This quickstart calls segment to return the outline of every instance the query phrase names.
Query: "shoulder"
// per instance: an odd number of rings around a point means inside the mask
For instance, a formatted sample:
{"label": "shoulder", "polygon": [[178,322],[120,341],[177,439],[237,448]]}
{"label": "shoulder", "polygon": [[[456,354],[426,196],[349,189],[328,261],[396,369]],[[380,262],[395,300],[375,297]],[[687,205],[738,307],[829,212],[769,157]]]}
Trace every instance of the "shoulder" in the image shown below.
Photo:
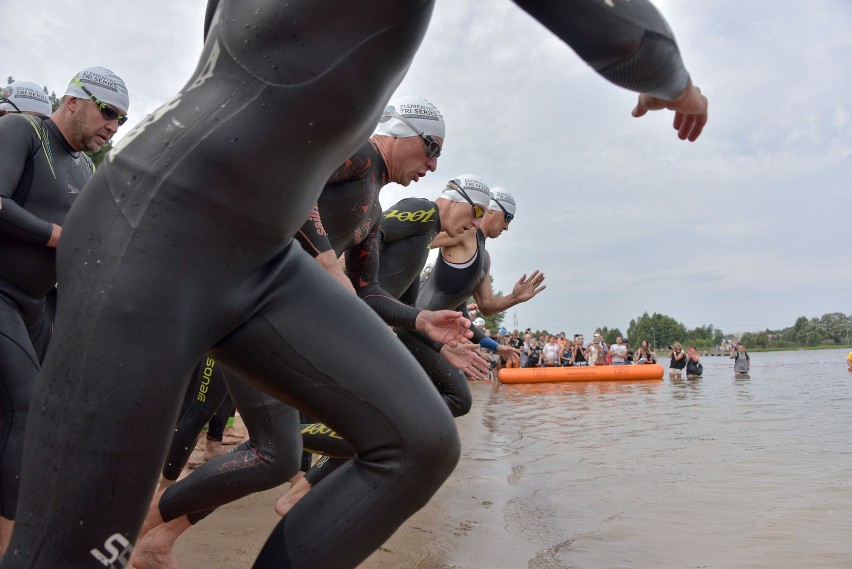
{"label": "shoulder", "polygon": [[405,198],[392,206],[383,212],[383,217],[389,219],[398,219],[399,221],[418,222],[425,222],[434,218],[437,211],[435,203],[425,198]]}
{"label": "shoulder", "polygon": [[28,115],[14,113],[5,116],[0,119],[0,130],[4,137],[11,136],[19,137],[26,136],[33,139],[37,139],[41,137],[44,130],[43,124],[45,119]]}
{"label": "shoulder", "polygon": [[328,183],[333,183],[351,180],[364,179],[372,175],[377,174],[381,177],[385,170],[384,162],[381,157],[377,149],[372,142],[368,140],[359,150],[338,167],[329,179]]}

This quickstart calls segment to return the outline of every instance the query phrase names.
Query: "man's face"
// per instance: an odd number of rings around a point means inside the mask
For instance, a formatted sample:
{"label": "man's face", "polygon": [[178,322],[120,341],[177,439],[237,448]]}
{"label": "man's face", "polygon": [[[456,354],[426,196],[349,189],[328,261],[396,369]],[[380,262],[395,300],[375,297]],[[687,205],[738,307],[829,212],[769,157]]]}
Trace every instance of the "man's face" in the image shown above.
{"label": "man's face", "polygon": [[[71,105],[72,114],[69,120],[69,142],[75,150],[96,152],[114,136],[118,128],[118,119],[108,120],[104,118],[94,101],[75,97],[75,104]],[[123,114],[123,109],[117,109]]]}
{"label": "man's face", "polygon": [[[418,136],[414,136],[396,139],[395,157],[396,167],[392,169],[396,171],[394,182],[406,187],[412,182],[416,182],[428,173],[436,171],[438,157],[431,157],[427,155],[423,139]],[[433,137],[439,144],[443,147],[443,138]]]}
{"label": "man's face", "polygon": [[621,337],[617,337],[616,342],[618,344],[622,344],[623,342],[623,338]]}
{"label": "man's face", "polygon": [[447,219],[441,218],[442,230],[447,232],[450,237],[457,237],[467,231],[480,227],[483,218],[476,218],[474,208],[466,201],[462,202],[451,202],[448,210],[449,212]]}
{"label": "man's face", "polygon": [[486,212],[482,222],[482,228],[483,232],[487,238],[496,238],[509,229],[509,223],[505,221],[505,217],[502,211],[492,210],[488,209]]}

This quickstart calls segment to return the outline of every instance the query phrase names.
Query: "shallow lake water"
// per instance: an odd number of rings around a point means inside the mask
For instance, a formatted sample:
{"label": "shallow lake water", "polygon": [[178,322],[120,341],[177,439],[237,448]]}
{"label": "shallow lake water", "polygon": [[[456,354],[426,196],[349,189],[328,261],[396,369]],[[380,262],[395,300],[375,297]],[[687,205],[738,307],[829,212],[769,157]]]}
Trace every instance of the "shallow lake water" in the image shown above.
{"label": "shallow lake water", "polygon": [[458,421],[464,449],[459,467],[429,505],[413,517],[364,567],[561,569],[566,568],[852,568],[852,375],[845,366],[847,350],[751,353],[751,379],[733,379],[732,361],[722,357],[703,357],[704,375],[701,379],[513,385],[474,383],[474,411]]}

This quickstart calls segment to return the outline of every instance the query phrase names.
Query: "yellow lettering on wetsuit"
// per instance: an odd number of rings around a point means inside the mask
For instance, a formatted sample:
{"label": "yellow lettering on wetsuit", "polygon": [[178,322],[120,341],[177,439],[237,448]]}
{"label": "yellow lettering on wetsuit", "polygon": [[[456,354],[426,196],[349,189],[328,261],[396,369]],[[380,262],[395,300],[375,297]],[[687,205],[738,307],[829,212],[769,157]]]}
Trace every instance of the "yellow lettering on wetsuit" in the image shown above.
{"label": "yellow lettering on wetsuit", "polygon": [[202,379],[197,396],[197,400],[201,402],[206,402],[206,394],[209,389],[209,384],[211,380],[215,364],[214,360],[208,357],[205,362],[205,366],[202,372]]}
{"label": "yellow lettering on wetsuit", "polygon": [[319,423],[312,423],[304,426],[301,431],[302,434],[321,435],[326,435],[331,438],[335,438],[343,440],[337,433],[328,427],[323,424]]}
{"label": "yellow lettering on wetsuit", "polygon": [[435,211],[434,207],[429,210],[409,211],[392,210],[384,215],[385,218],[394,218],[404,222],[418,222],[425,223],[430,221]]}

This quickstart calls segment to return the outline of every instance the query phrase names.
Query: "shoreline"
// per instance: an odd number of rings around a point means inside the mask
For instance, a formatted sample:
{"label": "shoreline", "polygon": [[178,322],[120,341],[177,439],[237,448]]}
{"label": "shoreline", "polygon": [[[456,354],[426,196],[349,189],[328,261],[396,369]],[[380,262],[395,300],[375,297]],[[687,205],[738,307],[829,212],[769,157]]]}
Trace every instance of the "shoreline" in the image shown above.
{"label": "shoreline", "polygon": [[[462,444],[462,455],[456,469],[428,504],[404,523],[390,539],[360,565],[358,569],[421,569],[450,567],[463,559],[471,567],[478,565],[476,560],[486,558],[494,540],[512,538],[507,535],[493,536],[494,529],[502,526],[500,505],[505,497],[505,480],[513,474],[507,471],[504,478],[488,481],[475,475],[477,456],[491,452],[487,432],[483,425],[483,412],[489,391],[495,387],[491,382],[469,382],[474,398],[473,408],[468,415],[455,419]],[[273,511],[275,500],[288,490],[290,484],[286,483],[278,487],[248,496],[219,508],[212,514],[188,530],[175,544],[174,553],[180,569],[208,569],[212,567],[234,569],[250,569],[269,534],[281,518]],[[517,565],[510,563],[504,567],[524,566],[529,558],[523,548],[517,549]],[[245,428],[238,416],[234,426]],[[201,452],[196,450],[191,458],[200,458]],[[454,564],[448,561],[451,554]],[[473,486],[473,478],[479,478]]]}

